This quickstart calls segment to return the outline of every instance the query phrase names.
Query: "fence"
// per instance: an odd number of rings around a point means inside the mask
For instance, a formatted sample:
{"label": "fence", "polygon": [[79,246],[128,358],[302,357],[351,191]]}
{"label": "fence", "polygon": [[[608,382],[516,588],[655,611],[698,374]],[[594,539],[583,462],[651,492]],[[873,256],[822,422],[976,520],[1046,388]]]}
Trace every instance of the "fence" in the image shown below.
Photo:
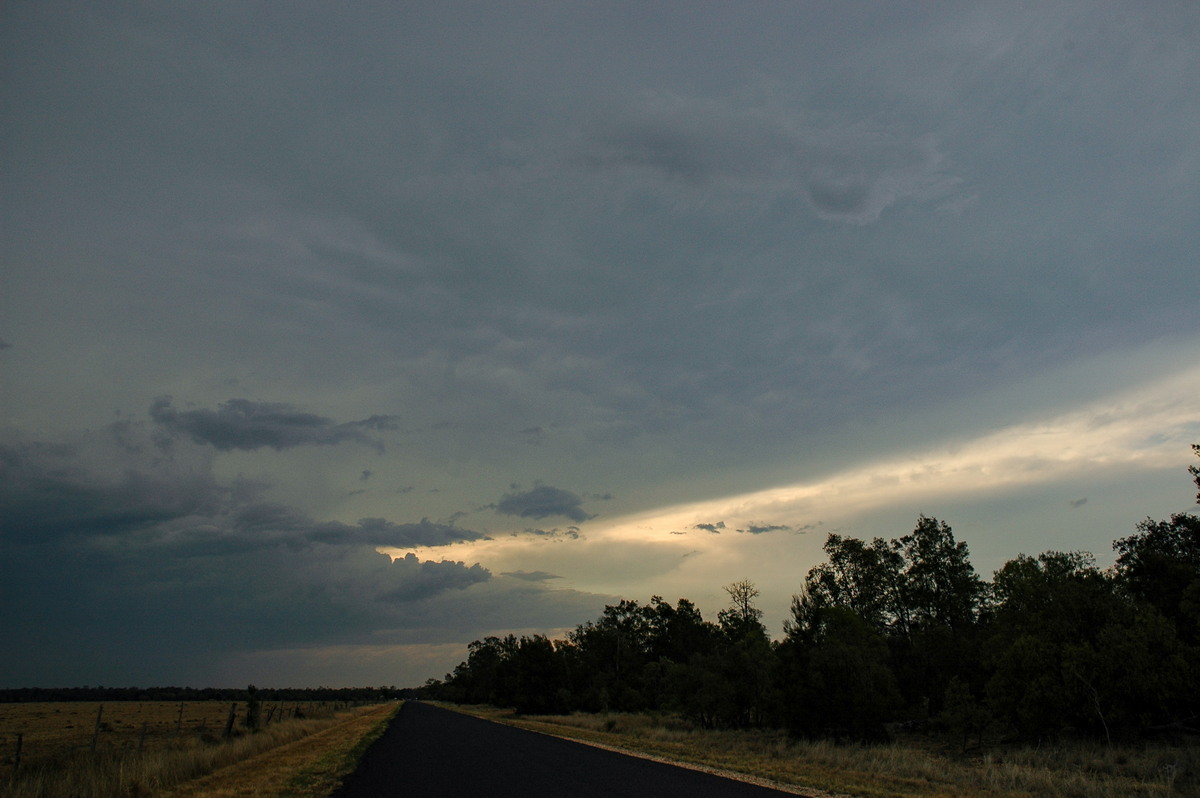
{"label": "fence", "polygon": [[266,701],[256,706],[250,702],[228,702],[214,700],[194,702],[74,702],[0,704],[0,762],[14,774],[27,762],[70,756],[80,752],[141,753],[149,749],[201,742],[214,745],[230,737],[289,719],[322,716],[347,706],[347,702]]}

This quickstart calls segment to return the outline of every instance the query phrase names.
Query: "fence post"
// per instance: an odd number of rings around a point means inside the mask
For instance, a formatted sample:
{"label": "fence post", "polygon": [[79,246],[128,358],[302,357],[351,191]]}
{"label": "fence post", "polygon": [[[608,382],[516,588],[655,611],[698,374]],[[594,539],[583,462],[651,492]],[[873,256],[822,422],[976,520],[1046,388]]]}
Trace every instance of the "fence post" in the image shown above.
{"label": "fence post", "polygon": [[148,721],[144,721],[140,736],[137,750],[139,755],[143,752],[144,745],[147,734],[148,726]]}
{"label": "fence post", "polygon": [[179,708],[177,720],[176,733],[176,737],[180,736],[181,732],[182,718],[184,710],[184,704],[185,703],[181,702]]}
{"label": "fence post", "polygon": [[17,733],[16,738],[16,746],[14,756],[13,775],[15,776],[20,767],[23,743],[23,733]]}
{"label": "fence post", "polygon": [[103,708],[102,704],[98,707],[98,711],[95,723],[94,731],[90,747],[93,752],[96,750],[98,737],[100,731]]}
{"label": "fence post", "polygon": [[227,738],[232,736],[232,732],[235,719],[237,703],[235,701],[231,706],[225,730],[224,736]]}

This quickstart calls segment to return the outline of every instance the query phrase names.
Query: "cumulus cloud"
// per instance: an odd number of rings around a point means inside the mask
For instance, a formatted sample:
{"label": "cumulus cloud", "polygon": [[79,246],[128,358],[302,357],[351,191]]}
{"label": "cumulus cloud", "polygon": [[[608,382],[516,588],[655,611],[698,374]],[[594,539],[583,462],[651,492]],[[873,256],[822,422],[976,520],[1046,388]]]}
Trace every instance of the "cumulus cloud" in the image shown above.
{"label": "cumulus cloud", "polygon": [[725,529],[725,524],[723,520],[715,523],[705,523],[695,524],[693,528],[700,530],[709,532],[713,534],[720,534],[721,530]]}
{"label": "cumulus cloud", "polygon": [[410,553],[393,561],[392,568],[397,574],[400,586],[386,592],[383,596],[384,600],[406,602],[430,597],[451,589],[464,589],[474,584],[486,581],[491,578],[491,573],[477,563],[467,568],[462,562],[440,561],[421,561],[414,554]]}
{"label": "cumulus cloud", "polygon": [[513,516],[538,519],[561,516],[577,522],[582,522],[595,517],[582,509],[582,498],[573,492],[549,486],[539,485],[527,491],[515,491],[504,496],[493,506],[497,513]]}
{"label": "cumulus cloud", "polygon": [[172,397],[164,396],[155,400],[150,407],[151,418],[166,431],[188,436],[193,442],[210,445],[221,451],[239,450],[248,451],[267,447],[280,450],[307,445],[332,445],[348,441],[362,443],[380,448],[381,444],[364,431],[396,429],[395,416],[374,415],[366,419],[340,424],[329,418],[300,411],[285,403],[256,402],[245,399],[231,399],[219,405],[217,409],[178,410],[172,406]]}

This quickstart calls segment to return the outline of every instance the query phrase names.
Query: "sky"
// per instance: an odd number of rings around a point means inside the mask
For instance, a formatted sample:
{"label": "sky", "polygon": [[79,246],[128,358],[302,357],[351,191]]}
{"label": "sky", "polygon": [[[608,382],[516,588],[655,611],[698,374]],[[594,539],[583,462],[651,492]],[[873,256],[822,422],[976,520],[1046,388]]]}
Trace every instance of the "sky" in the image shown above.
{"label": "sky", "polygon": [[0,6],[0,685],[409,686],[446,675],[484,635],[563,634],[621,599],[690,598],[711,618],[728,602],[722,586],[749,578],[774,637],[828,534],[898,539],[924,514],[950,523],[984,578],[1019,553],[1082,549],[1111,565],[1111,544],[1145,518],[1195,510],[1191,444],[1200,442],[1200,11],[1196,2],[559,2],[297,3],[12,2]]}

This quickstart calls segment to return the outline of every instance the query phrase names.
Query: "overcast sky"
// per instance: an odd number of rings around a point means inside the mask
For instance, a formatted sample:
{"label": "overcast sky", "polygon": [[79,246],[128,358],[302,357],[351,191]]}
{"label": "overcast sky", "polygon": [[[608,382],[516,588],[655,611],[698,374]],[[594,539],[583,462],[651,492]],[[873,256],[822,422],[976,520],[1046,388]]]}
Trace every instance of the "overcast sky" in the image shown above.
{"label": "overcast sky", "polygon": [[1085,549],[1111,564],[1111,542],[1144,518],[1194,509],[1190,444],[1200,441],[1200,10],[1196,2],[689,2],[323,3],[5,3],[0,11],[2,228],[0,395],[0,685],[412,685],[446,674],[484,634],[562,633],[620,598],[689,597],[713,618],[731,581],[753,580],[773,635],[827,535],[901,537],[923,512],[950,523],[985,577],[1017,553]]}

